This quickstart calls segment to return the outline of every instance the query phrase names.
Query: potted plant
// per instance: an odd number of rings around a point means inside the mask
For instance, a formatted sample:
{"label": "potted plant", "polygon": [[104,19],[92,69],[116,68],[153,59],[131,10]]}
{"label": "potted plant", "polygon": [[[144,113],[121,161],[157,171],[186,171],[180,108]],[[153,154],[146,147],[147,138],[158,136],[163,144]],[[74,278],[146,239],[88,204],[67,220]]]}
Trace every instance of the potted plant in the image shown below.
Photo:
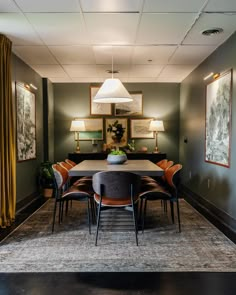
{"label": "potted plant", "polygon": [[52,167],[52,163],[48,161],[44,162],[43,161],[40,165],[39,174],[39,184],[41,192],[44,197],[51,197],[53,196],[54,182],[54,173]]}
{"label": "potted plant", "polygon": [[126,153],[124,151],[120,150],[114,150],[110,152],[107,157],[107,160],[109,164],[123,164],[127,159]]}

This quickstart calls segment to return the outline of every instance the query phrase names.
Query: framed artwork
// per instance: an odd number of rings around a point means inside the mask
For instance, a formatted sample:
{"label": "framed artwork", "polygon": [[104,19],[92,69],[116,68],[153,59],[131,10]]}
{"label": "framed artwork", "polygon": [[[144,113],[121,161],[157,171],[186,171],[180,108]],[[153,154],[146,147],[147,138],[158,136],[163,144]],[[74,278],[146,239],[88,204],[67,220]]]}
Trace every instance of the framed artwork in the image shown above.
{"label": "framed artwork", "polygon": [[143,115],[143,101],[142,92],[132,92],[130,93],[133,99],[133,101],[131,102],[123,103],[119,103],[115,104],[115,116],[136,116]]}
{"label": "framed artwork", "polygon": [[85,125],[85,130],[87,131],[80,131],[79,134],[79,140],[103,140],[103,119],[101,118],[94,118],[90,119],[86,118],[79,118],[81,119],[76,118],[79,120],[83,120]]}
{"label": "framed artwork", "polygon": [[17,142],[17,161],[22,161],[34,159],[36,158],[36,122],[35,99],[35,94],[30,91],[21,84],[16,82],[16,97],[17,123],[17,132],[16,136]]}
{"label": "framed artwork", "polygon": [[206,113],[205,136],[205,161],[211,163],[227,167],[231,166],[230,165],[230,154],[231,132],[231,111],[232,79],[232,71],[230,70],[216,80],[212,82],[206,86]]}
{"label": "framed artwork", "polygon": [[124,146],[127,145],[127,119],[121,118],[108,118],[110,119],[106,119],[106,143],[112,145],[120,146]]}
{"label": "framed artwork", "polygon": [[154,119],[152,118],[147,118],[145,119],[130,119],[130,132],[131,138],[154,138],[154,133],[151,131],[149,131],[150,122]]}
{"label": "framed artwork", "polygon": [[94,97],[98,91],[100,87],[98,86],[90,86],[90,114],[93,115],[111,115],[112,113],[112,105],[110,104],[104,103],[97,103],[93,102],[93,99]]}

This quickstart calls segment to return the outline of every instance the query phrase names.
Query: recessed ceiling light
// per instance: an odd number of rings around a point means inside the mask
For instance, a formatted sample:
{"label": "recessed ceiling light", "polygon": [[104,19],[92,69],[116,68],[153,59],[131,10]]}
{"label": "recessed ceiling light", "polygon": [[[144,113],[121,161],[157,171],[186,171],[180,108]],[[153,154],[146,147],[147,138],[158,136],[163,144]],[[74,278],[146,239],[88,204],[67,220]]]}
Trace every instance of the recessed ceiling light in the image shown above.
{"label": "recessed ceiling light", "polygon": [[202,35],[207,36],[211,36],[219,34],[223,32],[223,29],[221,28],[211,28],[213,29],[209,29],[202,31]]}

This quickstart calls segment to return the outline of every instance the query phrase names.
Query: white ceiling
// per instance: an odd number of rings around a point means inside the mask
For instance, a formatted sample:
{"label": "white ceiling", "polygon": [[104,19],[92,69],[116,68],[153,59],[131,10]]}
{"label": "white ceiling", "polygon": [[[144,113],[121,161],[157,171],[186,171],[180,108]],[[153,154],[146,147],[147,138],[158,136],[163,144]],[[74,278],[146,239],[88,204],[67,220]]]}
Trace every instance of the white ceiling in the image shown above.
{"label": "white ceiling", "polygon": [[[106,71],[111,69],[113,55],[114,69],[120,72],[114,75],[124,82],[180,82],[187,76],[208,56],[220,45],[234,33],[236,28],[236,0],[80,0],[0,0],[0,32],[8,36],[13,41],[13,52],[43,77],[47,77],[53,82],[102,82],[106,78],[112,76]],[[207,37],[200,34],[203,30],[217,27],[223,28],[223,33]]]}

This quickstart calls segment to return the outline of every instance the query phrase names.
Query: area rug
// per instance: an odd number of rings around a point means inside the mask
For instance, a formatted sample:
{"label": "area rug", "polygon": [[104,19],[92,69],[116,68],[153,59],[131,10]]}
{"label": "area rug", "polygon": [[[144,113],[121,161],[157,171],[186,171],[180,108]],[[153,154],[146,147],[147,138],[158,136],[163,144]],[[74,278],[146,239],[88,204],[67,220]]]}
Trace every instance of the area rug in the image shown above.
{"label": "area rug", "polygon": [[52,215],[54,202],[50,199],[35,213],[0,244],[0,272],[158,272],[201,271],[216,271],[229,272],[236,271],[236,245],[225,236],[187,203],[183,200],[180,201],[182,232],[178,232],[176,224],[172,224],[169,213],[165,213],[160,202],[148,202],[147,215],[144,233],[140,231],[138,235],[140,246],[136,246],[130,211],[104,211],[102,224],[97,246],[94,246],[96,226],[92,225],[92,233],[89,235],[87,220],[86,204],[81,202],[74,202],[62,224],[56,223],[55,232],[51,234]]}

